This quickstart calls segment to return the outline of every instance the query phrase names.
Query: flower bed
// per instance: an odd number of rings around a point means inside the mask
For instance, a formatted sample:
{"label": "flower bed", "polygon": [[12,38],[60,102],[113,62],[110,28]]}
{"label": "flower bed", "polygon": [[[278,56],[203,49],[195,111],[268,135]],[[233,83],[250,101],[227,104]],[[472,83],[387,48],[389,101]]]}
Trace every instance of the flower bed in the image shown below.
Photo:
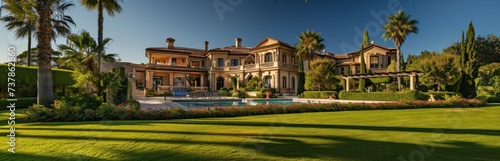
{"label": "flower bed", "polygon": [[308,104],[302,103],[285,105],[275,104],[267,105],[247,106],[239,108],[234,107],[220,108],[216,107],[210,108],[201,108],[185,110],[181,108],[172,108],[152,110],[152,109],[141,110],[134,105],[102,105],[96,109],[86,109],[84,113],[72,108],[48,108],[38,105],[31,107],[23,113],[26,119],[30,121],[39,121],[43,122],[56,121],[80,121],[103,120],[153,120],[176,119],[199,118],[222,117],[248,116],[253,115],[278,114],[312,112],[342,111],[357,110],[382,110],[405,109],[432,108],[442,108],[461,107],[465,108],[474,107],[481,107],[486,105],[485,101],[475,99],[471,100],[461,99],[460,100],[427,102],[428,101],[418,101],[396,102],[391,103],[355,104],[351,103],[345,104],[338,103],[326,104]]}

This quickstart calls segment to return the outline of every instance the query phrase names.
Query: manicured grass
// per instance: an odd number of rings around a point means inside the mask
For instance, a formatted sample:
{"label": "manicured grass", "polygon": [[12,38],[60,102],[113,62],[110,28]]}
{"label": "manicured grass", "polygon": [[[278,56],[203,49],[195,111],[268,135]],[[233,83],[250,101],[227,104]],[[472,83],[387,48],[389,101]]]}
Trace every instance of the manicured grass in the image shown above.
{"label": "manicured grass", "polygon": [[[24,123],[17,125],[17,154],[7,152],[8,145],[4,143],[0,144],[0,160],[160,160],[311,160],[427,160],[496,160],[500,158],[500,105],[481,108],[460,108],[397,110],[327,112],[271,115],[224,118],[196,119],[155,121],[114,121],[80,122]],[[7,111],[1,111],[0,130],[3,142],[7,142],[7,134],[8,126],[6,126]]]}

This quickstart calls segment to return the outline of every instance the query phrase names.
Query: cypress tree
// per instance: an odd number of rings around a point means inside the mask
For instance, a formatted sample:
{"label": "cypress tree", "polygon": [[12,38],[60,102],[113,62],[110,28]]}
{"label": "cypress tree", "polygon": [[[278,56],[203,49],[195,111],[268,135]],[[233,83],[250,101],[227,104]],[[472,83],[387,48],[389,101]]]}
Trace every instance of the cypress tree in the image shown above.
{"label": "cypress tree", "polygon": [[363,41],[362,45],[364,45],[361,47],[366,47],[370,45],[370,40],[369,35],[366,29],[364,31],[363,37]]}
{"label": "cypress tree", "polygon": [[476,89],[475,79],[478,75],[478,68],[477,57],[475,47],[475,34],[474,27],[472,22],[470,22],[468,28],[466,37],[464,39],[464,32],[462,32],[462,39],[460,45],[460,50],[461,56],[460,60],[462,79],[461,77],[459,92],[466,98],[475,98],[477,94]]}
{"label": "cypress tree", "polygon": [[[361,46],[360,53],[360,70],[359,74],[366,74],[366,67],[364,57],[363,45],[364,47],[363,43]],[[359,79],[358,89],[361,91],[364,89],[365,85],[365,79]]]}

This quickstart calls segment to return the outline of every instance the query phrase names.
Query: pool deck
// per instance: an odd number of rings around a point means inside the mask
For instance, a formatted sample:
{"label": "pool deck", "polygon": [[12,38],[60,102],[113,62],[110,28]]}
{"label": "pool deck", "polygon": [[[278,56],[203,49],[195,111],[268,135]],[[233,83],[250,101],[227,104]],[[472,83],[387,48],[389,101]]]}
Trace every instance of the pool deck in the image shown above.
{"label": "pool deck", "polygon": [[[166,99],[163,98],[165,97],[144,97],[140,98],[137,98],[137,101],[139,101],[141,105],[141,109],[147,109],[149,108],[154,109],[158,109],[170,107],[177,107],[188,108],[172,101],[173,100],[215,100],[213,101],[222,100],[229,100],[233,99],[236,100],[240,100],[240,98],[224,97],[223,97],[219,99],[214,99],[200,98],[194,99],[183,97],[166,97]],[[333,100],[325,99],[301,99],[296,96],[282,96],[284,97],[275,98],[271,98],[271,100],[286,99],[292,99],[294,103],[295,102],[310,103],[381,103],[392,102],[390,101],[370,101],[348,100],[343,100],[331,99]],[[247,98],[244,100],[262,100],[264,99],[256,98]]]}

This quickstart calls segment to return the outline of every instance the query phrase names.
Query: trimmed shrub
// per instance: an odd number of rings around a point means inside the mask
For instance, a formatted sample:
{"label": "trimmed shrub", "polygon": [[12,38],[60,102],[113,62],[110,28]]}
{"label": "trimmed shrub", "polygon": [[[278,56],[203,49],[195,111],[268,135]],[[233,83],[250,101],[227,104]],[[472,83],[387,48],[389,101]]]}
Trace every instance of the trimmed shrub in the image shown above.
{"label": "trimmed shrub", "polygon": [[[16,109],[23,108],[27,108],[31,106],[32,106],[37,103],[37,99],[36,97],[34,98],[17,98],[17,101],[15,103]],[[10,102],[5,99],[6,100],[0,100],[0,107],[2,107],[4,108],[10,105],[10,103],[14,103],[12,102]]]}
{"label": "trimmed shrub", "polygon": [[477,98],[481,100],[486,101],[488,103],[500,103],[500,96],[478,96]]}
{"label": "trimmed shrub", "polygon": [[76,113],[75,116],[64,119],[53,119],[57,116],[53,113],[60,113],[59,109],[51,109],[36,105],[23,112],[25,118],[31,121],[76,121],[91,120],[93,115],[96,120],[133,120],[135,119],[150,120],[179,119],[196,118],[228,117],[273,114],[313,112],[341,111],[360,110],[382,110],[405,109],[434,108],[444,108],[461,107],[465,108],[480,107],[487,105],[485,101],[474,99],[471,100],[462,99],[458,100],[429,102],[427,101],[409,101],[382,103],[374,103],[370,104],[364,103],[341,103],[319,104],[307,104],[303,103],[289,104],[273,104],[267,105],[263,104],[254,106],[247,106],[239,108],[231,107],[196,108],[189,109],[173,108],[137,110],[128,106],[122,106],[108,105],[104,104],[95,111],[95,116],[92,109],[88,109],[83,113]]}
{"label": "trimmed shrub", "polygon": [[353,92],[341,91],[339,95],[339,99],[346,100],[361,100],[382,101],[405,101],[422,100],[426,100],[430,98],[426,95],[420,92],[416,91],[408,91],[401,93],[378,92]]}
{"label": "trimmed shrub", "polygon": [[330,98],[330,96],[334,95],[335,97],[333,98],[338,98],[338,92],[334,91],[305,91],[302,93],[304,94],[299,97],[304,98],[311,98],[322,99],[326,99]]}
{"label": "trimmed shrub", "polygon": [[[38,67],[32,67],[16,66],[15,71],[15,78],[17,89],[24,87],[22,86],[29,87],[37,87],[37,78]],[[52,69],[52,73],[53,85],[56,93],[53,93],[57,96],[64,95],[65,87],[71,86],[76,83],[72,75],[73,71],[58,69]],[[7,80],[7,74],[9,71],[7,64],[0,64],[0,80]],[[20,98],[25,97],[30,97],[34,95],[36,96],[36,88],[32,88],[28,93],[21,91],[17,93],[16,97]],[[7,90],[7,83],[0,83],[0,89],[4,90],[0,92],[4,93]],[[29,95],[22,95],[27,94]]]}

